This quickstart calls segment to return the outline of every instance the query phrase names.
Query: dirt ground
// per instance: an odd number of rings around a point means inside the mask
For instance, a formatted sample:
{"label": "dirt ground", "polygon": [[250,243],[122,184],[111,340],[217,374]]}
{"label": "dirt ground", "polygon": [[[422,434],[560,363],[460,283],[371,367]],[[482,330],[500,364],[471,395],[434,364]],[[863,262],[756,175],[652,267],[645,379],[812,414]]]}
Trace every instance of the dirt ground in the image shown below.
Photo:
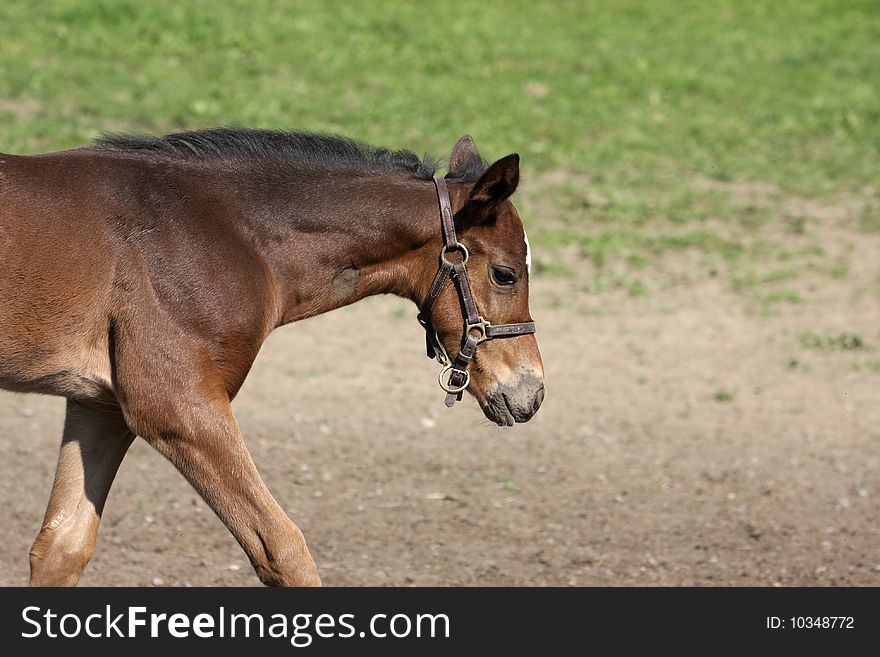
{"label": "dirt ground", "polygon": [[[846,280],[804,278],[805,301],[760,313],[719,279],[658,289],[640,298],[577,292],[577,280],[537,279],[531,290],[547,377],[545,405],[532,422],[507,430],[489,424],[472,400],[446,410],[410,304],[381,297],[276,331],[267,343],[234,407],[253,455],[271,491],[303,529],[326,585],[880,585],[880,412],[877,361],[880,342],[879,239],[866,237],[850,247],[854,267]],[[82,585],[258,585],[257,579],[234,539],[171,466],[139,440],[126,458],[108,502],[95,556],[82,581]],[[0,397],[0,516],[5,540],[0,545],[0,585],[26,584],[28,550],[40,524],[52,478],[63,415],[63,400],[3,393]],[[808,348],[799,335],[858,333],[870,350]],[[862,283],[868,293],[852,294]]]}

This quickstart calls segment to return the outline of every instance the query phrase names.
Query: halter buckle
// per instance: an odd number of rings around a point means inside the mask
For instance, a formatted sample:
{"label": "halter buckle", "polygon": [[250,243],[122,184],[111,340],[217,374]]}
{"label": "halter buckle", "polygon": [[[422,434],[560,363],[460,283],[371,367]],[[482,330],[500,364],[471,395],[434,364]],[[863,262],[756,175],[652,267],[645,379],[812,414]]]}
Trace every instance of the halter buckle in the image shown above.
{"label": "halter buckle", "polygon": [[479,331],[479,336],[476,343],[478,344],[488,339],[487,328],[491,326],[491,323],[480,316],[478,321],[475,323],[469,323],[466,321],[465,335],[469,334],[473,330]]}
{"label": "halter buckle", "polygon": [[[438,382],[441,388],[446,392],[452,394],[457,394],[465,390],[468,386],[470,382],[470,372],[467,370],[456,370],[452,364],[445,365],[438,376]],[[462,373],[465,377],[464,382],[459,386],[452,386],[446,381],[444,381],[446,374],[453,371]]]}

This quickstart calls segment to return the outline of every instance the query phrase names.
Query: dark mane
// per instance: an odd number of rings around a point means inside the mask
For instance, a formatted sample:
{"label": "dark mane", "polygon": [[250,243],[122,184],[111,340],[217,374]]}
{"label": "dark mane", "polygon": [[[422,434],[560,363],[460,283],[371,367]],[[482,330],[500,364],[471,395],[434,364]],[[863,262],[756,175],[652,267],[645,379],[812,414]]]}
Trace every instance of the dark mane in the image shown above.
{"label": "dark mane", "polygon": [[[175,158],[203,160],[248,161],[254,160],[291,161],[324,168],[349,168],[367,171],[399,173],[430,181],[438,166],[437,160],[427,155],[421,158],[411,151],[375,147],[340,136],[296,131],[281,131],[232,127],[221,128],[175,133],[160,137],[145,135],[105,134],[95,140],[97,147],[135,151]],[[468,171],[464,177],[458,172],[457,179],[477,178],[482,171]]]}

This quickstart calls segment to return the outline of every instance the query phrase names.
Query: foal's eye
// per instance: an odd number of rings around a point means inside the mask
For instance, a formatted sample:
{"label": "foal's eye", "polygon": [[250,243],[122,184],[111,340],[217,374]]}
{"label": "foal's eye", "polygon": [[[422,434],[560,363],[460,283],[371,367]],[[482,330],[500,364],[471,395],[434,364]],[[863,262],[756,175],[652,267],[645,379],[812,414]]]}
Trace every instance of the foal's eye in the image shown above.
{"label": "foal's eye", "polygon": [[516,281],[516,275],[513,269],[506,267],[493,267],[491,269],[493,279],[498,285],[507,286],[513,285]]}

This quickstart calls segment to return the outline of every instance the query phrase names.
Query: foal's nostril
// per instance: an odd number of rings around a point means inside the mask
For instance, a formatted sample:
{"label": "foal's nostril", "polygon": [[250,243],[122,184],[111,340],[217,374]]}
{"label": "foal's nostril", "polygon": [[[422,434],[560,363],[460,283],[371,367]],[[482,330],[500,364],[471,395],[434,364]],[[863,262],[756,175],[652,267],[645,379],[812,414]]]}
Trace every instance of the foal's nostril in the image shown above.
{"label": "foal's nostril", "polygon": [[491,389],[487,396],[488,403],[484,406],[484,410],[489,418],[501,425],[511,426],[515,422],[520,423],[529,421],[537,412],[544,400],[544,386],[541,379],[531,374],[525,374],[517,379],[515,384],[498,384]]}
{"label": "foal's nostril", "polygon": [[532,414],[536,413],[540,407],[543,401],[545,393],[543,384],[535,396],[532,405]]}

